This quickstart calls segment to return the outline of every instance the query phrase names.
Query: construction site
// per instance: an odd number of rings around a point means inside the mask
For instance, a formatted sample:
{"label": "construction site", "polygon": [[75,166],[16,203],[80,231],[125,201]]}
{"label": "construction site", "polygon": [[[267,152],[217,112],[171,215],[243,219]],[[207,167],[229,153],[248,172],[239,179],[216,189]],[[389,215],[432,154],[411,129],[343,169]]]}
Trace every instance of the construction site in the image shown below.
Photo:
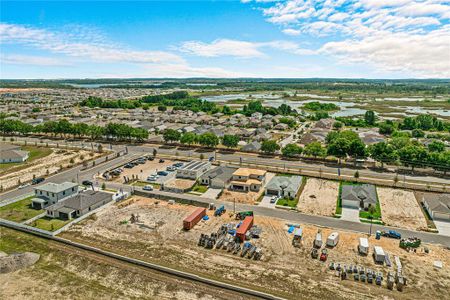
{"label": "construction site", "polygon": [[[284,220],[245,212],[238,214],[213,205],[206,208],[134,196],[127,200],[115,204],[91,216],[62,233],[61,237],[127,256],[193,273],[201,276],[266,292],[289,299],[320,297],[324,299],[358,299],[375,298],[414,299],[426,297],[440,299],[447,294],[450,283],[450,256],[446,248],[436,245],[427,245],[415,240],[398,240],[388,233],[376,232],[371,235],[301,224],[292,224]],[[393,277],[395,284],[390,286]],[[361,243],[361,238],[368,240]],[[369,283],[369,274],[372,279]]]}

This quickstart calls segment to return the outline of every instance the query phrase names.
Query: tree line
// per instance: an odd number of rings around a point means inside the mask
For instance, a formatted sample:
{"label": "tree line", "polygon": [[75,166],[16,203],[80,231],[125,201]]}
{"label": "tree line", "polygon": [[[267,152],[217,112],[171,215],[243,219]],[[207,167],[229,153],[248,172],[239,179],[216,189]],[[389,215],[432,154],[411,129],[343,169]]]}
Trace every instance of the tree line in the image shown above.
{"label": "tree line", "polygon": [[34,126],[23,122],[19,120],[14,120],[0,119],[0,132],[3,134],[20,134],[22,135],[34,133],[48,134],[65,138],[69,136],[82,137],[87,137],[93,140],[104,138],[123,141],[126,140],[130,141],[133,140],[142,141],[148,138],[148,130],[141,128],[134,128],[125,124],[110,123],[105,126],[91,125],[83,123],[72,123],[65,119],[61,119],[57,121],[48,121]]}

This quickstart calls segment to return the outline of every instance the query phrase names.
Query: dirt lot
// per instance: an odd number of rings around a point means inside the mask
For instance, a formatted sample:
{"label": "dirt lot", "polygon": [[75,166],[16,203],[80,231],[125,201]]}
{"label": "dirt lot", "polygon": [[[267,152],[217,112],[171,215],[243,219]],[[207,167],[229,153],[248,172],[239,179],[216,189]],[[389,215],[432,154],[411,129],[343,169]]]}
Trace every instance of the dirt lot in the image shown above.
{"label": "dirt lot", "polygon": [[327,216],[333,216],[335,212],[339,186],[338,182],[313,178],[308,178],[305,186],[302,193],[301,193],[297,207],[299,211],[308,214]]}
{"label": "dirt lot", "polygon": [[[232,202],[236,201],[236,203],[255,204],[260,197],[264,192],[264,188],[265,184],[263,184],[263,185],[259,192],[251,192],[253,191],[245,192],[241,192],[228,190],[224,190],[218,199],[218,200],[223,201],[227,201]],[[265,183],[267,183],[276,175],[273,173],[268,173],[270,172],[266,173],[266,178]]]}
{"label": "dirt lot", "polygon": [[33,175],[40,177],[55,173],[60,170],[61,166],[65,168],[72,165],[78,165],[84,161],[92,159],[101,155],[100,153],[83,150],[71,150],[51,148],[53,152],[49,155],[40,159],[35,160],[26,168],[8,173],[4,175],[0,176],[0,184],[5,189],[18,185],[19,178],[21,183],[33,180]]}
{"label": "dirt lot", "polygon": [[[329,261],[325,264],[310,258],[310,248],[318,228],[314,226],[302,226],[304,231],[304,240],[301,248],[293,248],[291,244],[292,236],[287,233],[288,226],[283,220],[259,216],[255,216],[255,223],[263,229],[261,237],[255,243],[263,248],[264,253],[261,261],[256,261],[231,254],[223,250],[200,248],[197,244],[200,234],[215,232],[223,223],[236,222],[227,212],[220,217],[213,217],[209,210],[210,220],[202,221],[188,232],[182,230],[182,220],[193,211],[196,207],[178,204],[170,205],[165,202],[136,197],[117,206],[112,206],[74,226],[68,231],[62,234],[63,237],[87,243],[122,254],[173,267],[228,282],[235,282],[256,289],[264,290],[291,299],[298,299],[298,295],[309,299],[319,297],[323,299],[379,299],[383,298],[408,299],[428,298],[441,299],[445,295],[450,284],[450,251],[430,244],[430,253],[409,253],[399,248],[397,240],[389,239],[375,240],[369,239],[371,245],[380,245],[392,256],[397,255],[401,258],[405,275],[408,279],[409,284],[403,292],[389,291],[383,282],[383,287],[357,282],[351,280],[341,281],[328,268],[328,262],[332,261],[348,264],[359,264],[386,273],[390,268],[375,265],[371,256],[365,257],[358,256],[356,249],[359,237],[365,235],[347,232],[341,232],[340,242],[336,248],[329,250]],[[435,260],[443,260],[444,268],[440,270],[434,269],[431,263]],[[130,214],[139,214],[139,224],[129,224]],[[322,228],[323,236],[326,237],[333,229]]]}
{"label": "dirt lot", "polygon": [[427,222],[415,197],[414,193],[415,192],[397,189],[377,187],[377,192],[381,207],[382,213],[382,219],[387,225],[400,227],[415,230],[427,230]]}
{"label": "dirt lot", "polygon": [[148,161],[144,164],[140,164],[132,168],[123,168],[123,172],[120,176],[116,177],[113,181],[118,182],[123,182],[125,176],[131,179],[134,176],[141,180],[145,180],[150,175],[155,173],[159,171],[165,171],[168,166],[172,165],[176,161],[167,160],[163,163],[159,163],[159,158],[152,161]]}
{"label": "dirt lot", "polygon": [[38,262],[30,267],[6,274],[0,274],[0,299],[22,300],[27,299],[132,299],[224,299],[249,299],[241,295],[197,283],[186,281],[125,263],[89,252],[66,246],[12,230],[0,228],[2,239],[0,249],[10,253],[30,248],[35,252],[41,254]]}

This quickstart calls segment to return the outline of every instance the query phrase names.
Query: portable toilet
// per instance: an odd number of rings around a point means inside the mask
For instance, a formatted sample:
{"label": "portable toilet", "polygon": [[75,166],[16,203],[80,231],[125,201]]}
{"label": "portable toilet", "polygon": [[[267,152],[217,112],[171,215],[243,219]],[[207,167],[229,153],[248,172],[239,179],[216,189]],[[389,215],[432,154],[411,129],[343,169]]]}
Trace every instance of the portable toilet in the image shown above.
{"label": "portable toilet", "polygon": [[333,232],[328,236],[327,240],[326,245],[330,247],[335,247],[337,244],[339,240],[339,233],[337,232]]}
{"label": "portable toilet", "polygon": [[361,237],[360,239],[359,237],[359,242],[358,249],[359,253],[363,255],[367,255],[369,251],[369,243],[367,238],[365,238]]}
{"label": "portable toilet", "polygon": [[319,248],[321,248],[323,243],[322,240],[322,235],[320,230],[319,230],[316,235],[316,237],[314,241],[314,247]]}
{"label": "portable toilet", "polygon": [[376,239],[379,240],[381,239],[381,231],[377,230],[379,231],[376,231]]}

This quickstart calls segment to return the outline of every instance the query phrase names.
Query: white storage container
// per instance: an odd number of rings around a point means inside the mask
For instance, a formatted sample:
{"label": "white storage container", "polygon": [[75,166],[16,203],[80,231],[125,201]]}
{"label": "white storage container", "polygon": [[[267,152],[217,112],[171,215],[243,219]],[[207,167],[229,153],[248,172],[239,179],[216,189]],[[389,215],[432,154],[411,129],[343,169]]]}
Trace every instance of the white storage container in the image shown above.
{"label": "white storage container", "polygon": [[361,238],[363,237],[359,238],[359,242],[358,249],[359,253],[363,255],[367,255],[369,251],[369,243],[367,238]]}
{"label": "white storage container", "polygon": [[327,239],[327,246],[332,247],[336,246],[338,244],[339,238],[339,234],[338,232],[334,232],[330,234]]}

